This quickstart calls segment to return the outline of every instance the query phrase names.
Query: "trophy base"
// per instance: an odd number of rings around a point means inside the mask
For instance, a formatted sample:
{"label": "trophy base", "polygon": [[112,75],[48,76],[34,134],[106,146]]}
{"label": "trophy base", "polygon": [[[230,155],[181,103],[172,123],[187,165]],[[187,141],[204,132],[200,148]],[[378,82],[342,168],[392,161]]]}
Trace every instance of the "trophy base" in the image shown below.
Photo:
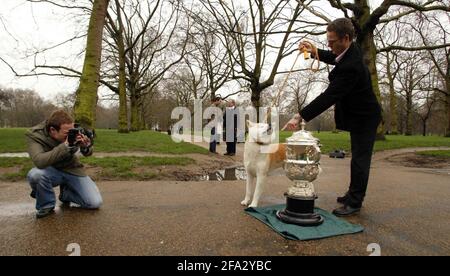
{"label": "trophy base", "polygon": [[316,198],[299,198],[286,195],[287,202],[285,210],[276,212],[277,218],[286,223],[291,224],[295,224],[301,226],[310,227],[322,225],[324,221],[323,217],[316,213],[314,213],[314,202]]}

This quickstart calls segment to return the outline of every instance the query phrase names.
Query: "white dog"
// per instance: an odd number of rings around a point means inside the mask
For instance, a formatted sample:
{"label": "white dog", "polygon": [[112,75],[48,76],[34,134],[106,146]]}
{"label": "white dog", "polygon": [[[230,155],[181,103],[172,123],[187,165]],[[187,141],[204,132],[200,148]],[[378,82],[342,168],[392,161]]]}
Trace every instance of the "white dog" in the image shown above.
{"label": "white dog", "polygon": [[[275,169],[283,166],[286,153],[286,149],[284,144],[271,144],[271,136],[268,124],[260,123],[257,124],[247,121],[249,132],[248,138],[245,144],[244,157],[244,164],[247,175],[246,193],[245,198],[241,203],[242,205],[252,207],[257,207],[261,195],[265,186],[269,172]],[[256,180],[256,186],[252,200],[252,187],[255,180]]]}

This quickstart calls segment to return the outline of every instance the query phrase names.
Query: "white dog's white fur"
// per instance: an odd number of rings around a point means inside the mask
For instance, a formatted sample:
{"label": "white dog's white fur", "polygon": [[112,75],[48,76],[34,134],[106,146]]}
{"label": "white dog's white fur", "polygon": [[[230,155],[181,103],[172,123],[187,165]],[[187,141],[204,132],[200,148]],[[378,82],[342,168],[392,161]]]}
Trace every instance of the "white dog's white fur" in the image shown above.
{"label": "white dog's white fur", "polygon": [[[285,159],[286,149],[284,144],[271,144],[271,135],[267,133],[269,129],[269,124],[259,123],[258,124],[247,121],[249,132],[248,138],[245,144],[244,157],[244,165],[246,170],[247,176],[246,193],[245,198],[241,203],[242,205],[252,207],[257,207],[265,186],[269,172],[277,168],[282,167]],[[252,199],[252,186],[256,179],[256,186]]]}

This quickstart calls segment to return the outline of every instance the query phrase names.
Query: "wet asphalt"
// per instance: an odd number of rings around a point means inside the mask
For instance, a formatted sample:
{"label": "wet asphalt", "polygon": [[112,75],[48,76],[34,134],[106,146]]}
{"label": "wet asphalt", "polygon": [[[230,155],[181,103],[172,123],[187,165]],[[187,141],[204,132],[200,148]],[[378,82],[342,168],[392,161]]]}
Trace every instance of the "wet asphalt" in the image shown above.
{"label": "wet asphalt", "polygon": [[[223,256],[352,255],[369,256],[368,245],[374,243],[379,244],[382,255],[450,255],[450,171],[404,167],[385,161],[386,153],[379,153],[374,158],[366,200],[360,215],[345,219],[365,227],[364,233],[304,242],[286,240],[263,224],[245,213],[240,203],[244,196],[246,181],[212,181],[190,182],[163,181],[157,182],[98,182],[105,203],[99,211],[89,211],[66,207],[57,207],[55,215],[39,220],[35,219],[34,200],[29,197],[29,188],[26,182],[10,183],[0,182],[0,255],[69,255],[68,246],[74,243],[80,245],[80,255],[142,255]],[[323,172],[315,183],[319,198],[316,203],[318,207],[330,211],[339,205],[334,200],[346,190],[349,179],[350,159],[333,159],[323,156],[322,163]],[[291,182],[280,173],[269,178],[268,185],[260,204],[264,206],[284,203],[284,194]]]}

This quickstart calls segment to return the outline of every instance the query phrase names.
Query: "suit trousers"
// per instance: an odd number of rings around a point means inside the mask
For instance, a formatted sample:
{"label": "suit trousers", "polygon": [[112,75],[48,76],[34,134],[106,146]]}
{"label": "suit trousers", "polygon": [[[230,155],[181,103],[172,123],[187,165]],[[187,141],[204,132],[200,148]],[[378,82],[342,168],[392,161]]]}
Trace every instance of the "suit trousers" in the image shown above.
{"label": "suit trousers", "polygon": [[227,142],[226,145],[227,145],[226,149],[227,153],[236,154],[236,142]]}
{"label": "suit trousers", "polygon": [[350,131],[352,156],[351,163],[351,175],[350,186],[347,195],[347,204],[355,208],[360,208],[364,200],[366,194],[369,178],[371,162],[377,129],[377,126],[364,131]]}

